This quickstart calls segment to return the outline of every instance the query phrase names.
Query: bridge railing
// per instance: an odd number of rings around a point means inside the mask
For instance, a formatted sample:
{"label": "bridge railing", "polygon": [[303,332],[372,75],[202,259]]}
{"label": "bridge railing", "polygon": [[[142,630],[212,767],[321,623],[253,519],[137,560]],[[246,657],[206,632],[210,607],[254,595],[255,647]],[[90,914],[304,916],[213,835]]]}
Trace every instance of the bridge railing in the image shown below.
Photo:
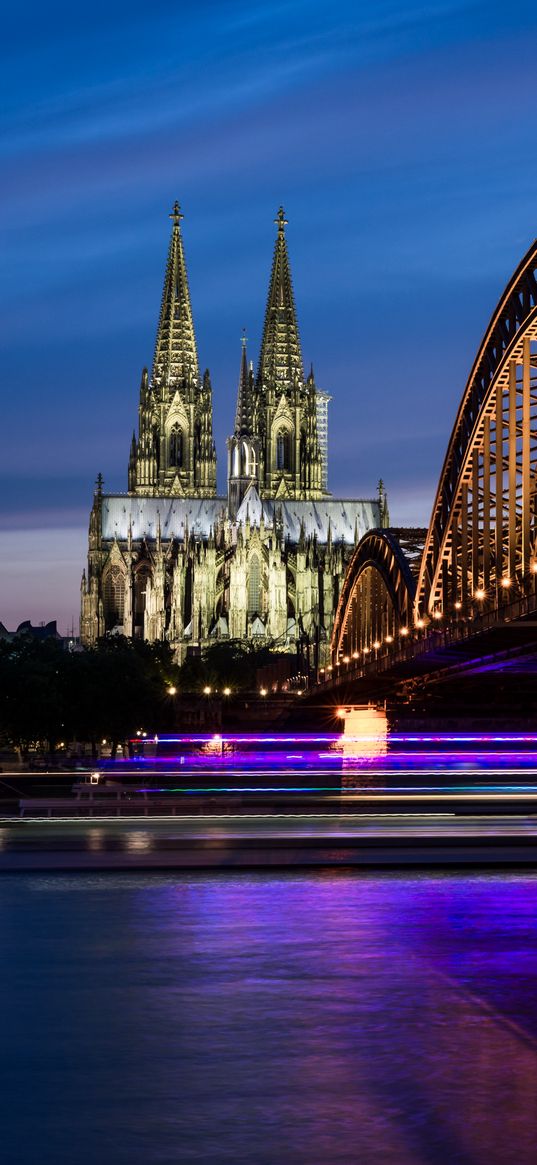
{"label": "bridge railing", "polygon": [[508,596],[484,611],[478,607],[459,613],[457,617],[442,627],[432,623],[422,629],[415,629],[397,642],[380,644],[379,648],[371,648],[366,655],[362,653],[359,659],[349,657],[341,659],[321,670],[317,682],[319,687],[329,690],[337,687],[343,682],[348,682],[388,672],[421,657],[434,654],[435,649],[445,649],[483,635],[492,629],[523,620],[537,613],[537,576],[531,576],[526,592]]}

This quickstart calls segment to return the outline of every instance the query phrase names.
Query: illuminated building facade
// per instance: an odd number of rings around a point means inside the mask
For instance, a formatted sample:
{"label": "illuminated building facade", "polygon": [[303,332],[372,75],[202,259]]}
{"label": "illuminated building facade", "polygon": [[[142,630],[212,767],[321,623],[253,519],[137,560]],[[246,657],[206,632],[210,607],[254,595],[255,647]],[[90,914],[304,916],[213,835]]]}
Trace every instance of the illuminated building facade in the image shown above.
{"label": "illuminated building facade", "polygon": [[168,639],[182,660],[189,646],[199,649],[218,639],[251,639],[268,642],[280,650],[295,650],[298,641],[317,645],[319,659],[326,657],[342,580],[354,546],[369,529],[388,524],[386,497],[382,489],[375,499],[334,499],[327,493],[327,408],[330,396],[316,386],[312,369],[305,379],[287,248],[284,211],[278,211],[276,240],[257,375],[248,359],[243,338],[234,431],[228,440],[228,496],[216,493],[216,455],[212,426],[212,390],[209,372],[200,374],[178,203],[172,212],[172,228],[152,372],[143,371],[140,390],[138,436],[133,433],[128,468],[128,494],[105,494],[99,477],[90,516],[88,570],[82,577],[81,638],[88,645],[110,632],[151,640]]}

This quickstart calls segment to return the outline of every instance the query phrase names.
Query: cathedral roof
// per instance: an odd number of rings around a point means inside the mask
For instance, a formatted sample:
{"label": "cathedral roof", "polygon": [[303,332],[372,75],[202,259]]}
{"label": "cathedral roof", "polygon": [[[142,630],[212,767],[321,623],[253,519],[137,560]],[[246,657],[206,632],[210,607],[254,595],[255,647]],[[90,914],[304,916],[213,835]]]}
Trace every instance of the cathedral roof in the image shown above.
{"label": "cathedral roof", "polygon": [[173,222],[164,283],[152,373],[152,385],[174,388],[199,379],[199,368],[185,258],[180,224],[182,217],[177,201],[170,217]]}
{"label": "cathedral roof", "polygon": [[278,228],[265,317],[258,373],[258,380],[265,384],[284,387],[290,383],[303,382],[303,367],[298,327],[285,234],[286,218],[281,206],[276,221]]}
{"label": "cathedral roof", "polygon": [[133,540],[144,538],[151,540],[155,538],[159,519],[162,539],[166,540],[174,537],[184,539],[185,530],[199,537],[207,538],[226,509],[225,497],[183,499],[179,498],[118,495],[104,495],[102,501],[102,538],[109,539],[127,540],[130,525]]}
{"label": "cathedral roof", "polygon": [[[252,485],[245,496],[237,514],[237,522],[259,526],[262,518],[267,528],[271,528],[276,520],[284,537],[294,544],[298,543],[302,526],[304,538],[316,536],[319,543],[324,545],[331,538],[333,542],[343,541],[351,546],[370,529],[380,526],[381,520],[379,499],[337,499],[330,498],[317,501],[279,501],[271,499],[261,500],[256,490]],[[127,540],[130,526],[133,540],[155,539],[159,520],[162,539],[167,540],[173,537],[183,539],[186,531],[207,539],[217,523],[227,512],[227,499],[223,497],[192,499],[119,495],[102,495],[102,537],[106,540]]]}
{"label": "cathedral roof", "polygon": [[254,484],[251,484],[248,488],[240,505],[236,515],[236,522],[245,524],[248,520],[253,525],[259,526],[262,517],[266,522],[266,513],[264,509],[264,504],[261,500]]}
{"label": "cathedral roof", "polygon": [[250,487],[237,513],[237,522],[246,522],[247,512],[251,524],[260,525],[261,514],[266,527],[272,527],[274,521],[281,521],[284,537],[297,544],[302,530],[305,538],[316,536],[319,543],[323,544],[328,541],[329,531],[334,542],[341,541],[352,545],[370,529],[380,526],[381,519],[379,499],[333,499],[289,501],[270,499],[260,500],[254,487]]}

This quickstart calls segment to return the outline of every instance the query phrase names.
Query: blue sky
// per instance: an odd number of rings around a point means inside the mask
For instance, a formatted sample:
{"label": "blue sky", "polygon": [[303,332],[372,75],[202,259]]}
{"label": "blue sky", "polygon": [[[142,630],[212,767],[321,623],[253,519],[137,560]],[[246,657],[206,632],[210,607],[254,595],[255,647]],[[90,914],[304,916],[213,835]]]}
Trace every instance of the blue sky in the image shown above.
{"label": "blue sky", "polygon": [[537,14],[534,4],[358,2],[255,4],[234,0],[142,4],[137,1],[104,5],[26,4],[4,16],[4,131],[2,135],[2,422],[0,436],[0,620],[12,627],[20,618],[58,618],[63,629],[76,616],[93,482],[100,470],[109,489],[125,489],[129,440],[135,420],[141,367],[151,362],[169,231],[168,211],[175,197],[180,199],[200,362],[212,371],[220,486],[225,478],[225,438],[232,426],[242,326],[248,330],[251,357],[257,357],[273,244],[275,210],[284,203],[305,362],[313,361],[318,382],[333,394],[330,418],[330,488],[337,495],[371,496],[381,475],[386,480],[394,523],[426,523],[449,434],[475,349],[502,288],[537,232],[537,158],[534,110],[534,60]]}

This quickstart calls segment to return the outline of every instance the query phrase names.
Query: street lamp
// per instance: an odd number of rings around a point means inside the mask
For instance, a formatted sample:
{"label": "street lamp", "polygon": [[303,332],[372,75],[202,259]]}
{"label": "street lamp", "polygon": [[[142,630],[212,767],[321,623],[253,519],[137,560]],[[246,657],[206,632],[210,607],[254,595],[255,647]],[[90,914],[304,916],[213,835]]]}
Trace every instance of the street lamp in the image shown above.
{"label": "street lamp", "polygon": [[228,696],[231,694],[231,690],[229,687],[225,687],[223,690],[223,692],[224,696]]}
{"label": "street lamp", "polygon": [[208,696],[209,695],[210,695],[212,690],[210,686],[205,686],[203,689],[203,693]]}
{"label": "street lamp", "polygon": [[167,694],[170,696],[174,696],[177,692],[177,688],[176,687],[172,685],[173,686],[169,686],[167,690]]}

